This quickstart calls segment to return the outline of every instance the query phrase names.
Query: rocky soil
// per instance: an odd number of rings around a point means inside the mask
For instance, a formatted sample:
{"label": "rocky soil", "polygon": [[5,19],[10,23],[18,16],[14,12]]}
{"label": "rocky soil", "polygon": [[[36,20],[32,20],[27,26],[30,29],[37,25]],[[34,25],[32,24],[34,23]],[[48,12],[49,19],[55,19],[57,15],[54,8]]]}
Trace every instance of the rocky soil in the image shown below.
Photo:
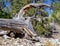
{"label": "rocky soil", "polygon": [[29,40],[28,40],[24,38],[25,39],[15,38],[17,39],[13,38],[6,39],[2,37],[0,37],[0,46],[41,46],[41,44],[44,45],[40,42],[36,42]]}
{"label": "rocky soil", "polygon": [[60,39],[56,39],[50,38],[51,39],[47,38],[42,38],[41,37],[40,42],[33,41],[29,39],[24,38],[20,39],[22,38],[15,38],[17,39],[13,38],[9,38],[7,39],[3,37],[0,37],[0,46],[60,46]]}

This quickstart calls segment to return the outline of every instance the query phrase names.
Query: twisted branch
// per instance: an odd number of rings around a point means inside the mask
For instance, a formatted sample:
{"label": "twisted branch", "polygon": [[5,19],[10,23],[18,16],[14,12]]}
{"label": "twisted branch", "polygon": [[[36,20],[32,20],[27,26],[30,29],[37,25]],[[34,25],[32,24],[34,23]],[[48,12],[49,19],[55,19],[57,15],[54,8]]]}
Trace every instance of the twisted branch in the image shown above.
{"label": "twisted branch", "polygon": [[18,18],[19,19],[23,17],[23,16],[27,10],[33,7],[36,8],[48,7],[50,8],[52,6],[42,3],[31,3],[26,5],[19,11],[17,19]]}

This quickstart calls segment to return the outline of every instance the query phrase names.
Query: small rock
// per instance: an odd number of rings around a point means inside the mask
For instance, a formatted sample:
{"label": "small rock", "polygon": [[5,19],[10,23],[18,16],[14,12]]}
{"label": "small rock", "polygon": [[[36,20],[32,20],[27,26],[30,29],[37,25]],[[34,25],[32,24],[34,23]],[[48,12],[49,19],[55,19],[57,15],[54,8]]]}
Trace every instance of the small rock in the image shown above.
{"label": "small rock", "polygon": [[36,42],[34,46],[41,46],[40,42]]}
{"label": "small rock", "polygon": [[3,38],[7,39],[11,38],[9,36],[5,35],[3,35]]}

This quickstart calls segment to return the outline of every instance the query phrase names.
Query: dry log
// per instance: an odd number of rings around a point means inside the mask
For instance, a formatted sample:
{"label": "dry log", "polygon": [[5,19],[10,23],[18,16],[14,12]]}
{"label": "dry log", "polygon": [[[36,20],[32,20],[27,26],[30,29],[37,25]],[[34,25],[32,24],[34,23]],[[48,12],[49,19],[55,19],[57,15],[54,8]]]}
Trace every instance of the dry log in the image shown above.
{"label": "dry log", "polygon": [[17,33],[21,33],[25,32],[32,37],[34,36],[34,33],[27,28],[25,23],[23,21],[21,24],[21,21],[17,21],[13,19],[0,19],[0,29],[6,31],[12,31]]}

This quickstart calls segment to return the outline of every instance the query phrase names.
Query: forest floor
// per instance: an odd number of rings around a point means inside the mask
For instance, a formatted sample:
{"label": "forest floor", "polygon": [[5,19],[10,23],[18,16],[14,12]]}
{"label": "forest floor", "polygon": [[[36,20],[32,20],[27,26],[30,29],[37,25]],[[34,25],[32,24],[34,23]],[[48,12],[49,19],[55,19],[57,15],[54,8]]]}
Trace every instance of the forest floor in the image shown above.
{"label": "forest floor", "polygon": [[0,46],[60,46],[60,39],[47,38],[42,38],[41,37],[40,42],[36,42],[23,38],[22,39],[18,38],[17,39],[13,38],[6,39],[2,37],[0,37]]}

